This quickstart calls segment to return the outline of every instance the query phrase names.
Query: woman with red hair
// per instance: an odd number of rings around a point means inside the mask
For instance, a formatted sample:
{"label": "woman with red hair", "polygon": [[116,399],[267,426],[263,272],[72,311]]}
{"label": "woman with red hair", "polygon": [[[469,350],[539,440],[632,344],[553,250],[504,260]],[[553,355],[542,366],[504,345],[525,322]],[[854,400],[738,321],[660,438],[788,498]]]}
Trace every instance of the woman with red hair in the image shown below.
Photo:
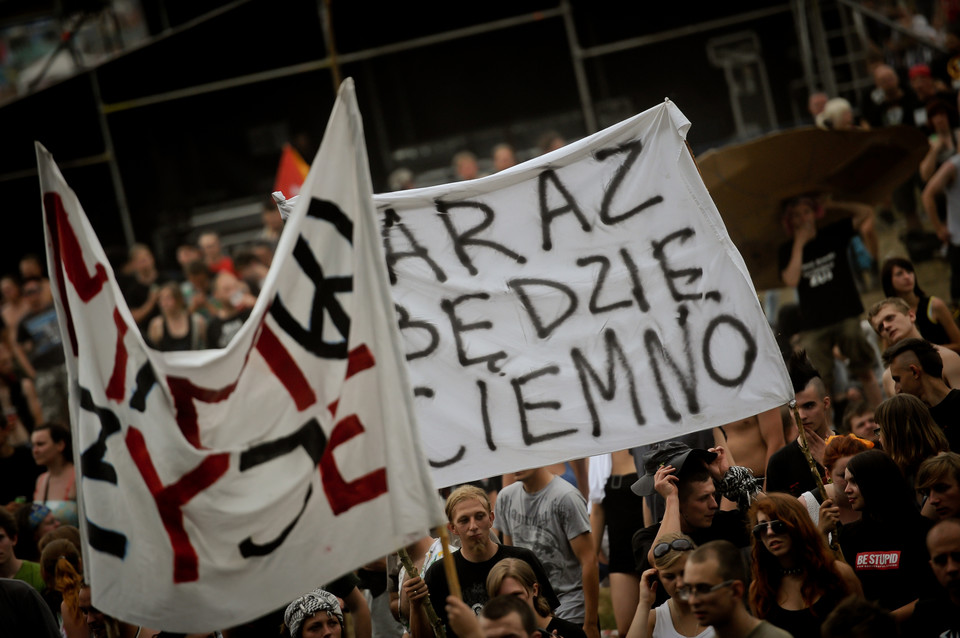
{"label": "woman with red hair", "polygon": [[804,507],[794,498],[786,494],[771,493],[751,506],[749,516],[753,530],[752,553],[752,582],[749,589],[749,603],[755,615],[789,632],[795,637],[820,636],[820,626],[832,610],[848,595],[862,595],[862,589],[854,572],[848,565],[834,558]]}

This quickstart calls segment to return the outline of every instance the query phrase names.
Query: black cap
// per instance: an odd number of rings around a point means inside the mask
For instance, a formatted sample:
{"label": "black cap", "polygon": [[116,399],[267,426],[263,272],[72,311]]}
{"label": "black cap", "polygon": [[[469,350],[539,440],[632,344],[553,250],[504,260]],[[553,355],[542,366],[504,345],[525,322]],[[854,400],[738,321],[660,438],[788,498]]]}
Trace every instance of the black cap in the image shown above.
{"label": "black cap", "polygon": [[667,441],[644,459],[644,474],[631,487],[632,491],[639,496],[647,496],[654,493],[654,476],[660,467],[670,465],[676,468],[675,476],[679,474],[688,458],[700,460],[705,464],[711,464],[717,457],[716,453],[701,449],[693,449],[680,441]]}

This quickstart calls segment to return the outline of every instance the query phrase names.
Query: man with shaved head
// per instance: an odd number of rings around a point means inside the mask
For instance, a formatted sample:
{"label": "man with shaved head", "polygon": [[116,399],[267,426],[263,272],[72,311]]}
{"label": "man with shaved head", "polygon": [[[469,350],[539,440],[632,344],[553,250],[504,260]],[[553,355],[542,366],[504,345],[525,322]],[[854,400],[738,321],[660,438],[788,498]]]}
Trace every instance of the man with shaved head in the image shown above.
{"label": "man with shaved head", "polygon": [[[889,347],[907,339],[923,339],[916,325],[916,315],[907,302],[900,297],[892,297],[877,302],[868,310],[868,320],[878,335],[884,339]],[[943,379],[950,387],[960,388],[960,355],[940,345],[933,344],[942,359]],[[888,367],[884,372],[882,380],[883,388],[888,397],[896,393],[895,386]]]}
{"label": "man with shaved head", "polygon": [[[824,469],[822,465],[826,439],[832,434],[829,425],[831,418],[831,398],[819,374],[804,353],[793,353],[788,363],[788,369],[795,392],[795,398],[801,421],[811,453],[817,463],[817,469],[824,481]],[[766,486],[767,491],[785,492],[797,497],[807,491],[816,490],[816,482],[799,444],[799,439],[782,448],[771,457],[767,467]]]}
{"label": "man with shaved head", "polygon": [[889,369],[897,393],[905,393],[915,396],[928,406],[935,422],[943,429],[952,450],[960,450],[960,390],[951,388],[943,381],[943,362],[939,353],[932,343],[919,339],[905,339],[888,348],[883,354],[883,362]]}

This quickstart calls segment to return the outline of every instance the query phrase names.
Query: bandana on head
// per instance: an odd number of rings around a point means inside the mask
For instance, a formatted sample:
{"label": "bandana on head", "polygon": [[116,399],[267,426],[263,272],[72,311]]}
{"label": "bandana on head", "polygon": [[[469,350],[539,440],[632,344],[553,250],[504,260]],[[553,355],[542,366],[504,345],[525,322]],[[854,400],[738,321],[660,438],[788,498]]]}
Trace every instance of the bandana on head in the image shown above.
{"label": "bandana on head", "polygon": [[33,503],[30,507],[30,513],[28,518],[30,526],[35,530],[52,511],[44,505],[37,503]]}
{"label": "bandana on head", "polygon": [[341,624],[343,623],[343,615],[337,598],[332,594],[319,588],[312,592],[305,594],[288,605],[284,614],[284,622],[288,628],[293,638],[299,638],[302,623],[317,612],[324,611],[336,617]]}

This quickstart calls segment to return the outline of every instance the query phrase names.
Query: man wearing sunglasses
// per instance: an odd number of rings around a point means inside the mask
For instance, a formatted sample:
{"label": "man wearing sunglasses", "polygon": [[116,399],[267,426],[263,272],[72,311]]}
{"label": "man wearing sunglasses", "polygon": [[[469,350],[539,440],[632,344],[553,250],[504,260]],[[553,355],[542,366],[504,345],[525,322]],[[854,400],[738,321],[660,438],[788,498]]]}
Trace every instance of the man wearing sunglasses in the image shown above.
{"label": "man wearing sunglasses", "polygon": [[742,557],[739,549],[727,541],[719,540],[710,542],[694,550],[688,558],[684,570],[684,584],[678,591],[678,595],[689,604],[700,625],[713,627],[718,638],[790,638],[789,633],[750,615],[743,602],[747,579]]}
{"label": "man wearing sunglasses", "polygon": [[922,598],[917,602],[913,614],[904,626],[903,636],[954,636],[960,634],[960,519],[950,518],[942,521],[930,529],[927,536],[927,543],[932,571],[943,590],[938,596],[931,598]]}

